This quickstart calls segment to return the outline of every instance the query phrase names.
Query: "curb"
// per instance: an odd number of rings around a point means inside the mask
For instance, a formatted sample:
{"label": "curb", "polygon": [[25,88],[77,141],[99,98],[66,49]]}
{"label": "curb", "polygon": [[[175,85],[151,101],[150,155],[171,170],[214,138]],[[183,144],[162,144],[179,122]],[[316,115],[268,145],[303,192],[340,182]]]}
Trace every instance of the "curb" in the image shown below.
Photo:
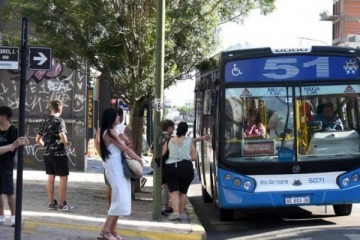
{"label": "curb", "polygon": [[[202,240],[206,240],[207,236],[206,232],[199,219],[195,212],[193,207],[188,198],[187,201],[185,208],[186,208],[186,212],[189,218],[189,222],[191,226],[191,233],[187,235],[187,239]],[[135,200],[144,201],[152,201],[152,199],[150,198],[146,198],[136,197]],[[184,234],[181,234],[182,237],[178,239],[180,239],[183,240],[184,236]],[[170,239],[174,239],[176,238],[172,238]],[[191,237],[188,236],[192,235],[191,236]]]}
{"label": "curb", "polygon": [[189,220],[191,227],[192,231],[191,234],[195,237],[191,239],[206,240],[207,237],[206,232],[199,219],[195,212],[193,207],[188,198],[187,200],[186,209],[187,215],[188,213]]}
{"label": "curb", "polygon": [[[138,229],[118,229],[118,232],[122,235],[127,237],[144,239],[155,240],[162,240],[166,239],[177,240],[182,240],[186,239],[193,240],[206,240],[206,233],[197,216],[194,210],[192,205],[189,200],[187,200],[186,209],[189,219],[189,223],[191,227],[191,232],[183,232],[157,231],[150,231]],[[101,231],[102,225],[97,225],[88,226],[90,225],[79,224],[59,223],[34,220],[25,220],[23,224],[23,232],[33,235],[40,234],[39,230],[48,229],[55,229],[58,231],[64,231],[68,232],[75,231],[78,235],[81,231],[89,233],[89,232],[94,233],[94,237]]]}
{"label": "curb", "polygon": [[[68,232],[75,231],[78,233],[80,231],[93,232],[95,237],[100,231],[101,233],[102,226],[98,226],[78,225],[71,224],[55,223],[38,221],[26,220],[23,225],[23,232],[29,234],[36,235],[39,228],[42,229],[46,228],[51,229],[55,229],[58,231],[64,231]],[[202,240],[204,235],[200,232],[192,232],[187,234],[185,233],[176,233],[166,232],[144,231],[133,229],[134,230],[128,229],[118,229],[118,233],[126,237],[154,240],[162,240],[166,239],[177,240],[182,240],[186,239],[195,240]]]}

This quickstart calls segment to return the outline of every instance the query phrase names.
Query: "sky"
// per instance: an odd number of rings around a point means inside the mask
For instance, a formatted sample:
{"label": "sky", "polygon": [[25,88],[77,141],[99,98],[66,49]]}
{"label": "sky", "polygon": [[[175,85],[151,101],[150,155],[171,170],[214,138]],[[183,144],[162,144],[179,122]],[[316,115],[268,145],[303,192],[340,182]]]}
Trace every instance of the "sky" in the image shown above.
{"label": "sky", "polygon": [[[271,13],[266,16],[261,15],[259,10],[252,11],[243,23],[227,23],[222,25],[220,34],[221,42],[218,52],[226,50],[235,45],[245,48],[266,47],[280,48],[295,47],[308,47],[312,45],[331,45],[332,39],[332,22],[320,21],[319,14],[325,10],[332,12],[333,0],[276,0],[276,9]],[[185,104],[188,100],[193,100],[195,80],[188,80],[180,82],[173,86],[165,90],[165,99],[171,99],[172,105],[181,106]]]}

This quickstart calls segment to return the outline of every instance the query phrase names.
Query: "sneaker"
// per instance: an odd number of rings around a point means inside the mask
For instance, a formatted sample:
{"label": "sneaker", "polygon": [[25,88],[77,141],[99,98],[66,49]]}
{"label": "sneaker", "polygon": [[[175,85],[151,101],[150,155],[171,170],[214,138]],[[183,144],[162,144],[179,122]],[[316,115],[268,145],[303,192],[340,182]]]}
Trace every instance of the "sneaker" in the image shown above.
{"label": "sneaker", "polygon": [[180,213],[180,219],[183,220],[189,220],[189,218],[187,214],[186,213],[182,213],[181,215]]}
{"label": "sneaker", "polygon": [[70,212],[74,210],[74,207],[73,207],[69,205],[68,205],[66,201],[65,200],[63,205],[59,205],[58,208],[60,210],[66,212]]}
{"label": "sneaker", "polygon": [[51,204],[49,204],[49,210],[54,210],[55,212],[58,208],[58,205],[57,200],[53,200],[55,201]]}
{"label": "sneaker", "polygon": [[14,228],[15,224],[15,216],[12,216],[11,219],[11,224]]}
{"label": "sneaker", "polygon": [[172,213],[168,218],[168,220],[173,221],[177,220],[181,220],[179,213]]}
{"label": "sneaker", "polygon": [[162,210],[161,213],[163,216],[169,216],[172,212],[173,214],[173,208],[170,207],[169,209]]}
{"label": "sneaker", "polygon": [[6,220],[5,216],[0,216],[0,225],[1,225],[5,224]]}

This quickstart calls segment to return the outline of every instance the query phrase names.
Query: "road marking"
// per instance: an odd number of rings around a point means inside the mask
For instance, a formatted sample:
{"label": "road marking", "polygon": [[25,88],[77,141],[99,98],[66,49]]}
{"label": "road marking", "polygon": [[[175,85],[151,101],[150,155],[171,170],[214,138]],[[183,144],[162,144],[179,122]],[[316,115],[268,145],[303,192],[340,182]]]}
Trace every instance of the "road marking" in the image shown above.
{"label": "road marking", "polygon": [[[144,238],[152,240],[161,240],[165,239],[178,240],[182,240],[186,239],[193,240],[201,240],[203,237],[203,235],[196,232],[188,233],[182,233],[160,232],[155,232],[141,231],[139,225],[139,229],[129,230],[122,230],[124,229],[119,230],[119,234],[129,237]],[[43,222],[35,221],[25,220],[23,228],[24,232],[30,233],[38,231],[38,227],[44,227],[60,229],[69,230],[83,231],[94,232],[99,233],[102,228],[101,227],[82,225],[74,225],[58,223]]]}

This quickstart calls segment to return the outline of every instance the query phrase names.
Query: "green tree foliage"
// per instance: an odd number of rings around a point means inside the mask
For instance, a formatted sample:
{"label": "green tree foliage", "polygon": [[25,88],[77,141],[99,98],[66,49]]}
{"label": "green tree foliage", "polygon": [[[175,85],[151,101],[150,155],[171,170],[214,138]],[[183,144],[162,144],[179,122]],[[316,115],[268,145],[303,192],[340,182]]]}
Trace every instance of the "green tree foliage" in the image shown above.
{"label": "green tree foliage", "polygon": [[[81,62],[87,61],[94,68],[101,72],[106,78],[111,79],[113,85],[112,90],[131,108],[132,118],[131,124],[134,130],[139,129],[139,135],[142,131],[142,118],[146,103],[154,97],[155,45],[155,29],[156,25],[155,14],[156,0],[32,0],[9,0],[4,13],[8,21],[16,21],[23,16],[28,17],[33,28],[31,41],[52,47],[55,56],[72,67],[76,67]],[[166,8],[165,87],[174,84],[179,76],[192,70],[196,64],[211,54],[216,48],[219,42],[218,33],[220,24],[227,21],[242,21],[250,10],[258,8],[265,14],[274,9],[274,0],[166,0]],[[12,32],[8,37],[15,36]]]}
{"label": "green tree foliage", "polygon": [[181,106],[176,108],[180,115],[182,115],[184,117],[184,121],[188,121],[189,120],[188,118],[189,116],[193,116],[194,114],[194,108],[192,107],[185,106]]}

